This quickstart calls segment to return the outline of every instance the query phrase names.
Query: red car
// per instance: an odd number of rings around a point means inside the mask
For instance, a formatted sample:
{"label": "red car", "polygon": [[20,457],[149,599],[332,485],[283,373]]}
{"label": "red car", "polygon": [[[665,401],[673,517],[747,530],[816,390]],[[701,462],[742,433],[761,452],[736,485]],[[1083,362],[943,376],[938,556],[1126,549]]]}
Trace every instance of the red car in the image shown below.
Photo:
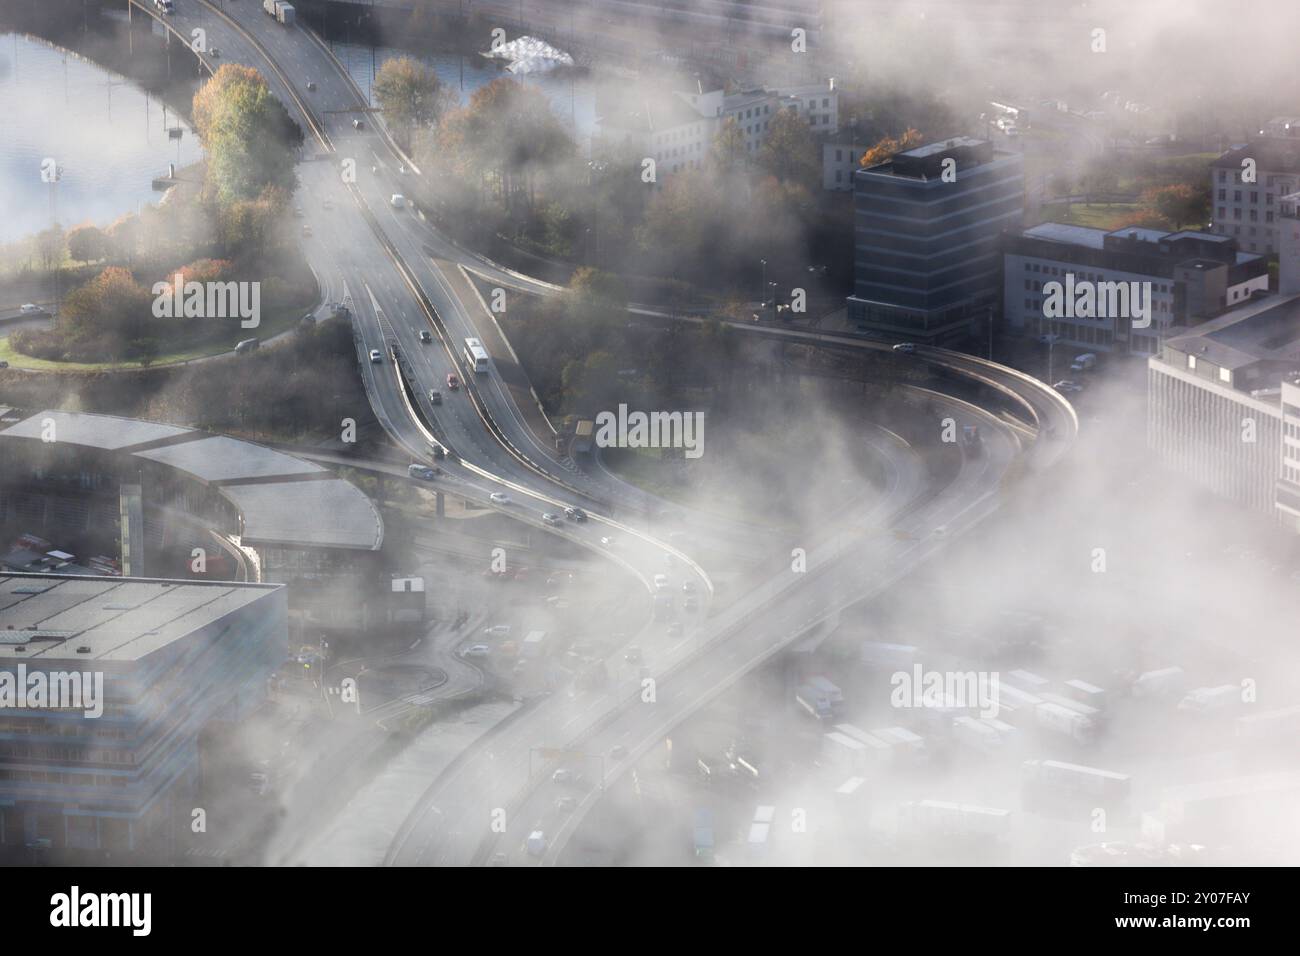
{"label": "red car", "polygon": [[458,390],[460,385],[460,381],[455,373],[448,373],[446,380],[447,388],[452,391]]}

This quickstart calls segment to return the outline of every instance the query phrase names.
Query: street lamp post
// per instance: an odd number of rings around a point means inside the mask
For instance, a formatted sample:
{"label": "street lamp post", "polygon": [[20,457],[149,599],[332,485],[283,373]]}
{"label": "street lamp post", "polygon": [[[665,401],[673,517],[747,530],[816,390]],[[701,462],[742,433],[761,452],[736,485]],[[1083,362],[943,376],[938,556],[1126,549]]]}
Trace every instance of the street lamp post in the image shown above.
{"label": "street lamp post", "polygon": [[1040,341],[1048,346],[1048,355],[1047,382],[1051,386],[1053,377],[1053,354],[1054,346],[1061,336],[1054,333],[1049,333],[1040,336]]}

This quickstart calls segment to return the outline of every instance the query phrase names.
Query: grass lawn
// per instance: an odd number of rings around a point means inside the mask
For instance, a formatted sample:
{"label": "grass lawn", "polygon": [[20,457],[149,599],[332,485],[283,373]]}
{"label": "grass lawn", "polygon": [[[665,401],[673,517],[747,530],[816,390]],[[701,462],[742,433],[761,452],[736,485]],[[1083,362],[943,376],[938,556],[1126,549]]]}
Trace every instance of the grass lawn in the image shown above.
{"label": "grass lawn", "polygon": [[10,345],[8,336],[0,337],[0,360],[7,361],[11,367],[42,371],[59,371],[76,372],[150,368],[179,363],[231,351],[236,343],[245,338],[255,337],[264,342],[273,337],[292,328],[316,302],[308,302],[295,307],[283,309],[264,317],[257,329],[242,329],[232,322],[230,341],[212,342],[187,348],[180,343],[173,345],[171,351],[162,352],[146,365],[137,361],[86,363],[55,361],[35,358],[16,351]]}
{"label": "grass lawn", "polygon": [[1045,220],[1056,222],[1110,230],[1125,225],[1124,219],[1135,219],[1140,215],[1141,207],[1137,204],[1095,204],[1090,206],[1084,203],[1049,203],[1043,205],[1042,209]]}

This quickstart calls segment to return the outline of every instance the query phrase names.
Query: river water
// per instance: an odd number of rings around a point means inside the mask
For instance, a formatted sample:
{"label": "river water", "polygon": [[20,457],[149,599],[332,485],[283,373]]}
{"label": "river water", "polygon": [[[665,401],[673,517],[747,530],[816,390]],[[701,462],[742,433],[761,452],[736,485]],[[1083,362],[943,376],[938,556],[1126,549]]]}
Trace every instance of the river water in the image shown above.
{"label": "river water", "polygon": [[[202,156],[195,135],[176,113],[125,78],[39,39],[14,33],[0,33],[0,244],[35,233],[57,220],[66,228],[88,221],[103,225],[162,196],[151,188],[152,179],[166,174],[169,161],[182,167]],[[48,185],[41,176],[46,159],[52,159],[62,173],[56,185]],[[172,127],[181,130],[180,140],[169,138]]]}
{"label": "river water", "polygon": [[436,73],[445,88],[455,92],[463,104],[474,91],[500,77],[508,77],[539,88],[547,97],[557,118],[566,125],[582,150],[587,149],[595,119],[594,97],[590,81],[582,76],[537,74],[512,76],[493,62],[480,56],[464,56],[452,53],[417,53],[389,48],[334,41],[331,48],[364,93],[369,97],[371,83],[376,73],[387,59],[407,55],[424,63]]}

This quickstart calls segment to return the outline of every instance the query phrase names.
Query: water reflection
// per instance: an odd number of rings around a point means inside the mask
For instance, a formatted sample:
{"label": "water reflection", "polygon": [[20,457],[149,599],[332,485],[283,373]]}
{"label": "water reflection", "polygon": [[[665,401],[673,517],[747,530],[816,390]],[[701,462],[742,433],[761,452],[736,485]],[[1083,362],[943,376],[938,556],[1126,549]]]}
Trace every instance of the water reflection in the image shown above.
{"label": "water reflection", "polygon": [[[201,157],[196,137],[176,113],[123,77],[39,39],[13,33],[0,34],[0,119],[4,132],[0,139],[0,195],[4,214],[0,218],[0,242],[9,242],[38,231],[58,220],[65,228],[88,220],[104,226],[123,213],[160,198],[151,188],[152,178],[166,174],[168,162],[183,166]],[[42,164],[52,158],[61,172],[56,185],[42,180]],[[171,138],[174,129],[180,129],[180,139]]]}

